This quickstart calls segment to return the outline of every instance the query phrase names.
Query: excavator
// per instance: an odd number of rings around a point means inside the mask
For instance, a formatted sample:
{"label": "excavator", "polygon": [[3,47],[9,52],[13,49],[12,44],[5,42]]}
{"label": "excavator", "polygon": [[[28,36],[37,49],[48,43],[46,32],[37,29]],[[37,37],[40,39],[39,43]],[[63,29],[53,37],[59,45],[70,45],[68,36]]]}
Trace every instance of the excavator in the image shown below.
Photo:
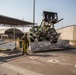
{"label": "excavator", "polygon": [[30,30],[30,35],[29,33],[30,41],[30,50],[33,51],[37,51],[48,50],[60,48],[67,47],[67,44],[69,44],[69,41],[67,40],[59,40],[59,37],[61,33],[57,33],[55,28],[54,25],[63,20],[63,18],[58,20],[58,14],[55,12],[53,12],[43,11],[43,19],[40,26],[38,26],[34,25]]}

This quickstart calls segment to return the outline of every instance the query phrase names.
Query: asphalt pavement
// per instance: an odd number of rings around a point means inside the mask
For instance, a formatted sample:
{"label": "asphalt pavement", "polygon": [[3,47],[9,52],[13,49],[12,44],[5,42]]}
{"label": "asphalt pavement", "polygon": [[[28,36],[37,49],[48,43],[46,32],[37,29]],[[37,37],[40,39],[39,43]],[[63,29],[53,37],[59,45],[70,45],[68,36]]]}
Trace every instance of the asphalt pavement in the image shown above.
{"label": "asphalt pavement", "polygon": [[65,50],[62,50],[48,51],[34,53],[30,53],[28,54],[30,55],[26,56],[27,55],[21,56],[21,51],[6,51],[0,52],[0,75],[76,75],[76,49],[69,49]]}

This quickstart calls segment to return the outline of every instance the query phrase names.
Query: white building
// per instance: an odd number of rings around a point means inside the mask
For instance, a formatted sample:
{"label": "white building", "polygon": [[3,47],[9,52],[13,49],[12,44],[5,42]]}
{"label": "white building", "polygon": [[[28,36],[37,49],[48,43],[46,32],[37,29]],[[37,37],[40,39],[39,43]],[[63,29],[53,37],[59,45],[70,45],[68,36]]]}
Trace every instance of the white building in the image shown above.
{"label": "white building", "polygon": [[68,26],[58,29],[57,32],[62,34],[60,35],[59,39],[65,40],[68,40],[72,42],[74,45],[76,38],[76,25],[70,25],[72,26]]}

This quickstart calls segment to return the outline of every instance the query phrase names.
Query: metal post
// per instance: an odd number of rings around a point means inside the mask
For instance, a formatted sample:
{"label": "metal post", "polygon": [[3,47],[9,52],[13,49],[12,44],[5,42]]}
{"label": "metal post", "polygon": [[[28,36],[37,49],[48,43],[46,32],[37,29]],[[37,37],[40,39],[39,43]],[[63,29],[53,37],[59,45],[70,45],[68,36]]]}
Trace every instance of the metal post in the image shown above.
{"label": "metal post", "polygon": [[16,39],[16,34],[15,25],[14,27],[14,35],[15,47],[16,50],[16,42],[15,37]]}
{"label": "metal post", "polygon": [[[23,34],[24,32],[24,24],[23,26]],[[24,22],[24,17],[23,20]]]}
{"label": "metal post", "polygon": [[35,0],[33,0],[33,27],[35,24]]}
{"label": "metal post", "polygon": [[24,32],[24,25],[23,27],[23,34]]}
{"label": "metal post", "polygon": [[14,27],[14,41],[15,39],[15,25]]}

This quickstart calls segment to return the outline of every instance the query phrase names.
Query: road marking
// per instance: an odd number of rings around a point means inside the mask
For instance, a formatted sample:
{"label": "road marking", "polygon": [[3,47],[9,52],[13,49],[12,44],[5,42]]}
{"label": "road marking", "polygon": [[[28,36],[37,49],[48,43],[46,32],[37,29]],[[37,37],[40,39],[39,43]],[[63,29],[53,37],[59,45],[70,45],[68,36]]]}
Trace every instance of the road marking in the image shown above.
{"label": "road marking", "polygon": [[0,66],[1,66],[14,71],[23,75],[43,75],[45,74],[41,74],[28,70],[27,70],[23,68],[18,67],[7,63],[2,64]]}
{"label": "road marking", "polygon": [[28,58],[32,59],[37,59],[39,57],[32,56]]}
{"label": "road marking", "polygon": [[1,64],[4,62],[0,61],[0,65]]}
{"label": "road marking", "polygon": [[0,56],[3,56],[5,54],[1,53],[0,52]]}
{"label": "road marking", "polygon": [[0,56],[9,56],[7,54],[1,53],[0,52]]}
{"label": "road marking", "polygon": [[55,59],[51,59],[46,62],[55,63],[59,63],[59,60]]}
{"label": "road marking", "polygon": [[7,50],[4,48],[0,48],[0,50]]}
{"label": "road marking", "polygon": [[75,67],[76,69],[76,65],[75,63]]}

